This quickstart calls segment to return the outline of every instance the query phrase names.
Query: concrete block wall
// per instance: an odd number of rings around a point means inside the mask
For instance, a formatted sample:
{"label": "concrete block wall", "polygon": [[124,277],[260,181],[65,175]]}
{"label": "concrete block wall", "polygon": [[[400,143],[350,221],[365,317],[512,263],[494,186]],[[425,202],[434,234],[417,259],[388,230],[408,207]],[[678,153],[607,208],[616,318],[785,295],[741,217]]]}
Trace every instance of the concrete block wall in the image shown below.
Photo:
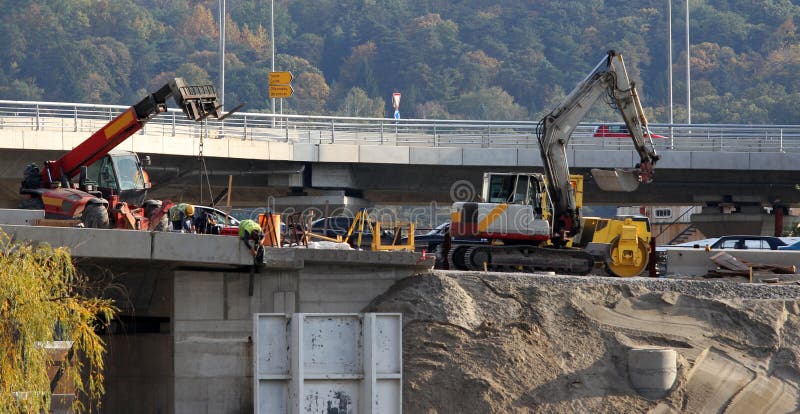
{"label": "concrete block wall", "polygon": [[173,341],[174,367],[174,413],[228,413],[253,412],[252,314],[257,313],[304,313],[359,312],[374,298],[384,292],[398,280],[430,267],[428,262],[418,263],[420,256],[410,253],[400,253],[299,249],[267,249],[266,258],[267,266],[253,275],[252,297],[250,293],[250,273],[243,272],[179,270],[174,273]]}

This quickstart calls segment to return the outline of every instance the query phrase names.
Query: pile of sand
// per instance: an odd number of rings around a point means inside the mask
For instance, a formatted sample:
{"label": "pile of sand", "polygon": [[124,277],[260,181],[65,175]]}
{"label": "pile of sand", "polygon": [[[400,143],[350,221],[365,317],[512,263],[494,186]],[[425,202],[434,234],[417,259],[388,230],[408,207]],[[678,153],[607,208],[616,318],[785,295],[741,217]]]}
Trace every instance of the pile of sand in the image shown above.
{"label": "pile of sand", "polygon": [[[404,368],[403,411],[411,413],[502,412],[797,412],[800,377],[800,316],[800,287],[754,286],[734,287],[702,282],[551,276],[486,273],[436,272],[404,279],[370,304],[365,311],[403,313]],[[628,351],[634,347],[668,347],[678,352],[678,379],[666,398],[652,401],[640,396],[630,383],[628,373]]]}

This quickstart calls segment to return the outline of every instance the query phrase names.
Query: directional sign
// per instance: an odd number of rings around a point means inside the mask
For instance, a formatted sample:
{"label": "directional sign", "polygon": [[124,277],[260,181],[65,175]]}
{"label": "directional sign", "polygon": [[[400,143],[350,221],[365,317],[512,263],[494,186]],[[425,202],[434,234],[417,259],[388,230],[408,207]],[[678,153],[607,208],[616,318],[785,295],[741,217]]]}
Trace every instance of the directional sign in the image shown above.
{"label": "directional sign", "polygon": [[281,72],[269,72],[269,83],[272,87],[272,85],[286,85],[290,84],[293,78],[291,72],[285,71]]}
{"label": "directional sign", "polygon": [[293,95],[293,88],[289,85],[269,85],[269,98],[287,98]]}

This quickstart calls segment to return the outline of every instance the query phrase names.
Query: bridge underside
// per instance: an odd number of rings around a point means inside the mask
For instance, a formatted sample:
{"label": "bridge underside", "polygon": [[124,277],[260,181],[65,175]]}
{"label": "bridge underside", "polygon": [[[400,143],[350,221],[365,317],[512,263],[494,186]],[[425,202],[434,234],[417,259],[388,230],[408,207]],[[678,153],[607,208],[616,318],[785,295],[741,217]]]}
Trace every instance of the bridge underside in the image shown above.
{"label": "bridge underside", "polygon": [[[347,204],[346,199],[357,200],[362,199],[375,204],[403,204],[448,206],[456,198],[479,193],[484,171],[521,171],[523,167],[442,165],[425,165],[275,161],[206,157],[203,161],[197,157],[151,154],[152,165],[147,169],[154,184],[151,198],[207,203],[227,188],[229,175],[234,176],[231,204],[237,207],[272,207],[279,211],[288,206],[300,209],[325,202],[331,208]],[[794,188],[798,182],[794,171],[773,171],[663,168],[657,170],[654,183],[640,186],[635,192],[606,192],[599,190],[590,175],[589,168],[573,167],[571,172],[583,174],[587,177],[583,202],[588,205],[699,205],[713,207],[706,212],[712,214],[719,208],[720,213],[744,207],[765,206],[800,207],[800,192]],[[57,158],[61,151],[2,150],[0,154],[0,207],[16,207],[19,199],[18,191],[24,167],[30,163]],[[291,194],[303,198],[286,198]],[[542,167],[530,167],[536,172]]]}

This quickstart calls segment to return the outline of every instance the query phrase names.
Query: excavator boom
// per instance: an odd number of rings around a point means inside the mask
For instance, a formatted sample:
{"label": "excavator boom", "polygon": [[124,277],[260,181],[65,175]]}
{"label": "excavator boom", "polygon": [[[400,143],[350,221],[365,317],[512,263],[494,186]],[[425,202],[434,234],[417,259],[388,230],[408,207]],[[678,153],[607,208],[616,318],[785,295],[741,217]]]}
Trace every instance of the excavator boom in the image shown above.
{"label": "excavator boom", "polygon": [[[574,89],[559,106],[541,120],[537,132],[547,183],[547,188],[553,208],[553,231],[555,244],[566,243],[567,238],[580,232],[581,220],[579,209],[576,205],[574,191],[570,183],[566,151],[571,135],[577,125],[600,97],[606,95],[622,116],[631,133],[633,143],[641,160],[633,170],[616,169],[613,174],[604,174],[601,170],[597,170],[598,183],[602,189],[630,191],[636,188],[632,183],[652,181],[653,168],[659,157],[656,153],[647,128],[647,122],[638,97],[635,86],[629,79],[621,56],[612,50],[599,62],[588,76],[581,82]],[[644,139],[647,135],[649,142]]]}

